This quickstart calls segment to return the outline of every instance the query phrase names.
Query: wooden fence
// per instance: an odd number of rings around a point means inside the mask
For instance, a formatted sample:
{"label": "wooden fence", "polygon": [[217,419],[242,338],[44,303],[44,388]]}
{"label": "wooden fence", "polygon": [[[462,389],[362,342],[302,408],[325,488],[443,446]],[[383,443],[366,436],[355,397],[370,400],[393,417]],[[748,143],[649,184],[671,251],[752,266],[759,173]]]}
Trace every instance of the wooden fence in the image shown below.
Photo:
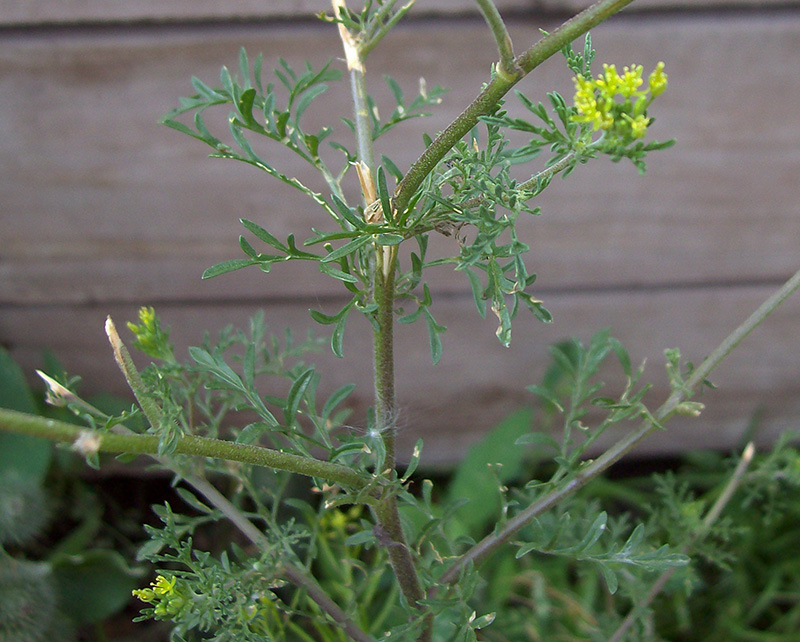
{"label": "wooden fence", "polygon": [[[311,327],[309,307],[334,312],[344,296],[305,264],[278,265],[268,277],[253,269],[202,282],[199,274],[211,264],[238,256],[239,217],[253,218],[280,236],[325,224],[316,211],[290,189],[243,164],[207,159],[208,148],[156,123],[159,117],[192,92],[191,74],[213,85],[223,64],[235,67],[239,48],[264,55],[265,67],[282,57],[294,65],[341,56],[336,29],[307,17],[328,6],[321,1],[189,0],[19,0],[0,7],[0,340],[29,373],[42,364],[42,349],[51,348],[69,370],[84,377],[83,391],[125,391],[102,332],[107,313],[122,327],[140,305],[155,305],[182,349],[231,322],[241,326],[260,308],[275,331],[291,325],[299,336]],[[442,268],[431,279],[436,319],[448,327],[441,364],[431,366],[424,327],[400,327],[397,340],[402,452],[423,435],[428,465],[447,465],[510,410],[534,401],[524,386],[538,382],[548,361],[547,344],[570,335],[586,339],[608,325],[657,384],[648,397],[654,407],[664,398],[663,349],[677,346],[696,363],[800,265],[800,2],[679,2],[642,0],[592,32],[599,61],[652,66],[663,59],[670,77],[669,90],[654,104],[653,137],[678,139],[674,148],[652,155],[644,178],[630,164],[596,161],[559,180],[537,200],[543,213],[522,225],[539,294],[556,319],[550,326],[519,317],[510,350],[497,344],[492,321],[478,318],[465,276]],[[433,117],[414,121],[378,146],[404,169],[422,150],[422,132],[439,132],[477,93],[497,55],[487,29],[468,0],[420,0],[411,17],[374,50],[368,69],[379,107],[391,108],[382,74],[391,74],[410,95],[421,78],[452,88]],[[713,377],[719,389],[702,397],[708,409],[697,419],[681,418],[641,447],[640,453],[672,453],[692,447],[733,448],[757,407],[763,407],[763,441],[800,425],[800,297],[795,297],[746,340]],[[371,344],[367,323],[354,317],[345,338],[345,359],[319,355],[323,393],[353,380],[356,424],[370,402]],[[577,0],[505,0],[498,5],[508,16],[515,45],[521,50],[584,4]],[[518,86],[530,97],[543,101],[547,90],[571,91],[570,75],[562,61],[552,59]],[[312,118],[349,114],[347,85],[333,86]],[[301,163],[284,154],[276,162],[289,173],[314,181]],[[435,252],[455,252],[453,241],[437,238]]]}

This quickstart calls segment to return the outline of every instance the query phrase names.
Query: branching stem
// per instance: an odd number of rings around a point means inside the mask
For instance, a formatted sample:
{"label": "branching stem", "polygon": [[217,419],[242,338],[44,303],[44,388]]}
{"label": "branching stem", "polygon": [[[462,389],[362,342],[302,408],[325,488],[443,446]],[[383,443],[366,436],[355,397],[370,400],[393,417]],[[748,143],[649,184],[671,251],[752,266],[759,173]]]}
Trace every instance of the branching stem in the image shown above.
{"label": "branching stem", "polygon": [[677,411],[679,404],[701,385],[710,374],[741,341],[757,327],[788,298],[800,288],[800,271],[798,271],[777,291],[765,301],[710,354],[687,378],[683,389],[674,391],[654,415],[655,422],[646,419],[637,430],[619,441],[597,458],[586,465],[567,483],[536,501],[507,522],[501,530],[486,537],[467,551],[463,556],[444,573],[441,579],[442,584],[450,584],[457,581],[463,569],[471,564],[478,565],[505,544],[534,518],[558,504],[563,499],[571,495],[606,470],[634,448],[647,436]]}
{"label": "branching stem", "polygon": [[491,31],[497,45],[500,58],[496,70],[499,75],[505,79],[513,81],[525,74],[523,70],[516,65],[512,42],[503,20],[493,1],[494,0],[476,0],[479,8]]}
{"label": "branching stem", "polygon": [[[359,489],[364,488],[370,484],[370,479],[345,466],[263,447],[235,443],[230,441],[187,435],[178,438],[174,453],[234,461],[296,473]],[[74,443],[88,429],[64,422],[4,409],[0,409],[0,428],[5,431],[39,437],[61,442]],[[155,435],[135,434],[118,434],[95,431],[89,431],[94,433],[99,443],[99,451],[104,452],[158,455],[159,438]]]}
{"label": "branching stem", "polygon": [[521,74],[508,78],[496,73],[479,95],[431,144],[411,167],[395,190],[394,204],[398,212],[405,211],[411,199],[422,183],[453,146],[477,124],[479,117],[489,115],[503,96],[522,78],[559,50],[632,2],[634,0],[601,0],[575,16],[541,39],[525,52],[514,60],[514,66],[522,70]]}

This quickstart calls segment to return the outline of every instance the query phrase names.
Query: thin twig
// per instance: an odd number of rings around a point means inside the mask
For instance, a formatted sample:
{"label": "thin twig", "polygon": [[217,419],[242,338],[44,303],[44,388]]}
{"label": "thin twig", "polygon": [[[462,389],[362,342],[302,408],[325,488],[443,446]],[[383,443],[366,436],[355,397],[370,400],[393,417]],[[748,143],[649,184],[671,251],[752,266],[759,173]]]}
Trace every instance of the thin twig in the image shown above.
{"label": "thin twig", "polygon": [[[723,491],[704,519],[701,530],[693,535],[689,542],[683,548],[683,553],[689,553],[694,544],[703,539],[722,512],[730,500],[743,479],[744,475],[752,460],[755,453],[755,445],[750,441],[744,450],[737,466]],[[676,571],[677,567],[671,567],[659,576],[644,599],[635,606],[628,614],[608,642],[619,642],[631,627],[660,593],[672,577]]]}
{"label": "thin twig", "polygon": [[[374,155],[372,141],[371,123],[369,117],[369,108],[364,79],[365,71],[363,58],[360,49],[360,44],[357,37],[352,34],[344,24],[339,23],[338,27],[340,36],[343,46],[350,79],[352,97],[354,108],[354,119],[358,158],[367,165],[370,171],[374,171]],[[347,13],[346,0],[331,0],[334,13],[337,17]],[[365,206],[370,204],[365,202]]]}
{"label": "thin twig", "polygon": [[516,64],[512,41],[501,16],[492,0],[475,0],[495,39],[500,59],[495,71],[510,82],[524,75],[524,71]]}

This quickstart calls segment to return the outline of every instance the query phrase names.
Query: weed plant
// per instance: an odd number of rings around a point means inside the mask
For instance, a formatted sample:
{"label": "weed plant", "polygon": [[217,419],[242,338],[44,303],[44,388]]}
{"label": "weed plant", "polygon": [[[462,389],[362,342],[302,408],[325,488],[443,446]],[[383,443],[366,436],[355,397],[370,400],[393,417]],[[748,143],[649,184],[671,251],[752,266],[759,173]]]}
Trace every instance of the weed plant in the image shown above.
{"label": "weed plant", "polygon": [[[138,402],[128,411],[108,416],[81,399],[64,380],[48,379],[51,400],[76,412],[84,427],[11,410],[0,411],[3,430],[68,442],[94,466],[101,451],[150,456],[175,475],[176,500],[154,507],[162,525],[151,528],[138,556],[158,568],[152,583],[133,592],[143,605],[142,618],[168,621],[173,641],[372,641],[756,639],[755,628],[774,625],[770,640],[792,640],[800,608],[791,560],[774,560],[749,523],[753,518],[778,541],[795,533],[781,530],[798,508],[784,497],[800,483],[800,459],[785,441],[771,455],[757,456],[749,444],[732,460],[712,462],[702,484],[689,485],[664,475],[649,489],[604,482],[600,475],[675,414],[697,416],[704,406],[693,398],[725,355],[800,286],[800,271],[698,365],[684,363],[675,348],[665,352],[671,392],[659,408],[646,406],[643,373],[609,331],[598,331],[585,346],[575,339],[552,347],[552,371],[529,389],[543,401],[540,415],[518,413],[499,426],[470,454],[444,489],[415,476],[424,444],[418,442],[406,465],[397,466],[394,324],[425,324],[432,362],[440,361],[444,328],[437,320],[427,270],[449,266],[466,276],[479,314],[496,316],[498,341],[509,346],[513,321],[524,314],[548,324],[552,317],[533,291],[535,276],[526,262],[528,247],[516,231],[518,219],[540,214],[535,199],[554,179],[604,155],[644,173],[647,156],[673,143],[648,140],[654,102],[668,87],[665,65],[593,68],[595,53],[588,32],[632,0],[600,0],[518,55],[492,0],[476,0],[497,45],[498,60],[475,100],[437,137],[426,137],[419,159],[404,171],[386,154],[376,158],[375,143],[389,131],[437,106],[444,89],[424,87],[409,99],[393,79],[386,80],[397,105],[381,117],[367,90],[365,59],[414,2],[366,0],[358,10],[333,0],[332,11],[318,16],[340,32],[354,106],[340,128],[307,129],[304,113],[342,74],[334,63],[296,68],[281,60],[270,74],[243,50],[235,72],[223,67],[217,87],[193,78],[194,93],[163,119],[164,124],[213,148],[212,157],[241,161],[305,194],[321,214],[319,225],[279,239],[258,221],[242,219],[241,256],[207,268],[206,279],[249,267],[269,274],[278,262],[304,261],[328,277],[349,300],[333,315],[312,309],[312,320],[331,329],[331,352],[343,359],[346,322],[355,313],[367,318],[374,337],[374,400],[363,431],[347,430],[347,400],[354,387],[346,382],[326,399],[318,396],[319,375],[306,359],[318,340],[271,334],[257,315],[246,330],[229,329],[189,351],[189,362],[180,362],[155,310],[145,307],[130,325],[136,347],[154,360],[140,373],[110,318],[105,325],[115,357]],[[526,118],[511,117],[503,105],[512,88],[549,57],[561,54],[575,83],[574,97],[549,93],[545,105],[515,91]],[[290,176],[260,152],[264,141],[302,159],[320,173],[326,187],[322,193]],[[696,612],[749,582],[757,585],[758,603],[740,604],[740,611]],[[224,545],[206,551],[195,544],[204,528],[227,522],[233,531]],[[597,373],[612,362],[626,381],[620,394],[609,397]],[[623,438],[592,460],[585,455],[602,434],[624,423]],[[429,238],[440,233],[454,238],[456,254],[445,258],[428,257]],[[763,577],[737,565],[737,552],[750,546],[764,568],[781,567]],[[228,131],[212,131],[205,121],[206,110],[228,110]],[[348,201],[343,185],[357,176],[362,198]],[[280,396],[263,393],[281,386],[289,392]],[[244,413],[252,419],[245,425],[234,421]]]}

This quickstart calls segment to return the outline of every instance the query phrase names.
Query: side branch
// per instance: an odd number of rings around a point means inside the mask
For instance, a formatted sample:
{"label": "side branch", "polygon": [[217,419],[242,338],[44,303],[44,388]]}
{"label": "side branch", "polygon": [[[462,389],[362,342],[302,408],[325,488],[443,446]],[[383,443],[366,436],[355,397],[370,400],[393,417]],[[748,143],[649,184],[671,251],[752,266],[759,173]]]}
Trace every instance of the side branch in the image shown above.
{"label": "side branch", "polygon": [[534,518],[553,507],[566,497],[570,496],[606,470],[634,448],[663,422],[676,413],[680,404],[696,389],[739,343],[757,327],[788,298],[800,288],[800,271],[798,271],[777,291],[772,295],[721,343],[690,375],[681,389],[674,391],[654,415],[655,422],[647,420],[634,432],[619,441],[583,468],[566,484],[541,498],[523,510],[505,524],[501,530],[486,537],[471,548],[442,575],[441,584],[451,584],[457,581],[463,569],[470,564],[478,565],[511,539]]}
{"label": "side branch", "polygon": [[544,37],[514,60],[514,66],[520,68],[522,73],[509,78],[497,73],[476,98],[431,144],[411,167],[395,191],[394,202],[398,211],[403,212],[407,207],[412,197],[424,180],[434,169],[452,147],[478,123],[479,117],[488,115],[507,92],[522,78],[551,56],[570,43],[632,2],[634,0],[601,0],[564,23],[554,31]]}
{"label": "side branch", "polygon": [[512,80],[519,76],[523,75],[522,69],[516,65],[512,42],[505,25],[495,5],[493,0],[476,0],[480,10],[490,28],[498,48],[498,52],[500,57],[497,69],[497,72],[508,80]]}
{"label": "side branch", "polygon": [[[321,479],[359,489],[366,487],[372,480],[347,467],[328,462],[262,447],[235,443],[229,441],[192,436],[179,437],[174,453],[222,459],[282,470]],[[88,434],[95,438],[99,451],[149,455],[158,456],[159,437],[153,435],[131,434],[119,434],[94,431],[64,422],[4,409],[0,409],[0,430],[39,437],[62,442],[72,443]]]}

